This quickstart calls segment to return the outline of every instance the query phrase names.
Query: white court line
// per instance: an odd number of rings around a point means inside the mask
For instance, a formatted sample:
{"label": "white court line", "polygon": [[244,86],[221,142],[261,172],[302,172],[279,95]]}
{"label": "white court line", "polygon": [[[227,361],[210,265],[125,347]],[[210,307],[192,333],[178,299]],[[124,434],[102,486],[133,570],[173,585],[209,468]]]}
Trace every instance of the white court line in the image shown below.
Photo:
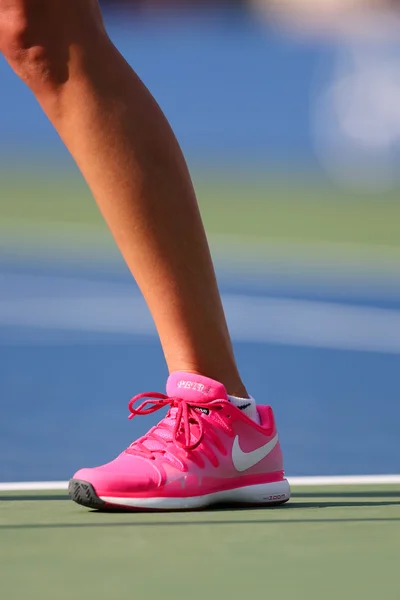
{"label": "white court line", "polygon": [[63,491],[68,489],[68,482],[20,482],[16,483],[0,483],[0,492],[8,492],[31,491],[57,491],[61,490]]}
{"label": "white court line", "polygon": [[[299,477],[287,477],[291,486],[304,486],[308,487],[312,486],[351,485],[396,485],[400,484],[400,475],[365,475],[359,476],[321,476]],[[19,482],[17,483],[0,483],[0,492],[38,491],[63,491],[68,489],[68,482]]]}
{"label": "white court line", "polygon": [[400,484],[400,474],[396,475],[374,475],[340,476],[321,476],[299,477],[288,477],[290,484],[294,486],[319,486],[342,485],[391,485]]}
{"label": "white court line", "polygon": [[[294,346],[395,354],[400,354],[400,310],[386,309],[336,303],[293,299],[224,294],[223,301],[232,337],[236,342],[263,343],[275,343]],[[64,332],[110,334],[126,336],[156,336],[154,325],[143,298],[129,286],[100,282],[79,282],[75,279],[43,277],[25,279],[6,276],[0,278],[2,296],[0,300],[0,326],[57,332]],[[1,344],[13,339],[8,334]],[[61,333],[59,337],[62,344],[63,337]],[[41,334],[36,334],[39,342]]]}

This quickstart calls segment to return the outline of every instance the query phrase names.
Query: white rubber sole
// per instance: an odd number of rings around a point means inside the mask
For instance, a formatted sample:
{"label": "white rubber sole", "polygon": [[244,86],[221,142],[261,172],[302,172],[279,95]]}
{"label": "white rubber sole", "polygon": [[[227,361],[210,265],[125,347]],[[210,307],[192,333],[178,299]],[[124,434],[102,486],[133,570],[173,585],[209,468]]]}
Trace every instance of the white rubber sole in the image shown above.
{"label": "white rubber sole", "polygon": [[203,508],[218,504],[239,504],[256,506],[259,505],[274,505],[286,503],[290,498],[290,486],[286,479],[281,481],[272,483],[255,485],[218,492],[200,496],[189,497],[139,498],[121,498],[115,497],[99,496],[100,500],[111,505],[130,508],[157,510],[186,510]]}

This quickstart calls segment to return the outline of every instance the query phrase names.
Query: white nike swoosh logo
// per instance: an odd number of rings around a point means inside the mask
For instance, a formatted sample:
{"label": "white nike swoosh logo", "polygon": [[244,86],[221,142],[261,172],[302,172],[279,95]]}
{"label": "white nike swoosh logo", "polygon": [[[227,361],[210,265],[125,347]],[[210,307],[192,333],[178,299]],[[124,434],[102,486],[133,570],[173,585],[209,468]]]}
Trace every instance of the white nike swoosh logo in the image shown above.
{"label": "white nike swoosh logo", "polygon": [[270,454],[276,446],[278,442],[278,435],[276,435],[270,442],[251,452],[243,452],[239,443],[239,436],[236,436],[233,444],[232,453],[232,459],[235,469],[239,472],[246,471],[254,466]]}

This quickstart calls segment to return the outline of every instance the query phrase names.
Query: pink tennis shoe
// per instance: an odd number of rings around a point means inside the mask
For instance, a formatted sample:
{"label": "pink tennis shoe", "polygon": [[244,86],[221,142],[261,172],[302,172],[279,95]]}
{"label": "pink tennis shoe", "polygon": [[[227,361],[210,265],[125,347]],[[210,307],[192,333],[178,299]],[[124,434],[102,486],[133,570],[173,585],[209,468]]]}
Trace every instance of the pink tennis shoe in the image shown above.
{"label": "pink tennis shoe", "polygon": [[[167,396],[158,393],[140,394],[129,403],[130,418],[151,413],[169,405],[167,415],[144,436],[135,442],[113,461],[100,467],[83,469],[76,473],[69,486],[70,496],[75,502],[94,509],[169,510],[182,510],[199,509],[218,504],[228,504],[254,506],[283,504],[290,499],[290,487],[284,476],[282,453],[272,409],[267,406],[257,406],[261,424],[257,424],[230,402],[223,385],[208,378],[186,373],[173,373],[167,382]],[[139,400],[144,400],[136,409],[135,406]]]}

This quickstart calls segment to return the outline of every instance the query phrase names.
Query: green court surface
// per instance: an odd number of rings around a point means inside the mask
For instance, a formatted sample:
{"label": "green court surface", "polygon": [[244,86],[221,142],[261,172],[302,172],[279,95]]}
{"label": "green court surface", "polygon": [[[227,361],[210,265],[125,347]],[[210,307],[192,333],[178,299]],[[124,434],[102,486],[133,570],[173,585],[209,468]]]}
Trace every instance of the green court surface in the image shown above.
{"label": "green court surface", "polygon": [[[340,277],[346,282],[373,278],[393,284],[395,274],[398,279],[400,259],[400,191],[396,190],[383,194],[366,194],[346,192],[316,181],[287,176],[273,179],[247,176],[233,178],[226,174],[217,178],[205,174],[195,177],[195,185],[203,218],[215,261],[226,271],[233,266],[236,273],[283,272],[296,278],[302,272],[319,278],[322,273],[331,280]],[[39,169],[35,174],[25,171],[17,174],[8,173],[0,178],[0,254],[23,261],[27,258],[62,263],[65,259],[114,269],[121,261],[121,257],[86,185],[78,174],[53,173],[47,176]]]}
{"label": "green court surface", "polygon": [[0,564],[2,597],[18,600],[30,598],[39,600],[76,598],[118,600],[141,598],[146,600],[173,599],[195,600],[268,598],[316,600],[396,598],[400,596],[400,486],[346,487],[295,487],[291,502],[283,507],[252,510],[210,510],[202,512],[146,514],[108,514],[89,511],[68,501],[64,493],[0,493]]}
{"label": "green court surface", "polygon": [[[211,235],[227,234],[247,239],[264,239],[277,242],[353,244],[400,249],[400,213],[399,190],[378,194],[357,194],[324,185],[313,180],[297,179],[289,174],[273,180],[247,176],[243,179],[234,179],[228,175],[216,179],[205,175],[195,178],[195,185],[207,230]],[[10,226],[31,227],[33,236],[35,225],[50,228],[77,225],[90,227],[101,235],[105,227],[85,183],[77,174],[73,173],[69,176],[65,173],[47,175],[36,173],[23,172],[16,174],[3,174],[0,180],[0,231],[3,235]],[[44,234],[42,229],[37,233],[40,237]]]}

